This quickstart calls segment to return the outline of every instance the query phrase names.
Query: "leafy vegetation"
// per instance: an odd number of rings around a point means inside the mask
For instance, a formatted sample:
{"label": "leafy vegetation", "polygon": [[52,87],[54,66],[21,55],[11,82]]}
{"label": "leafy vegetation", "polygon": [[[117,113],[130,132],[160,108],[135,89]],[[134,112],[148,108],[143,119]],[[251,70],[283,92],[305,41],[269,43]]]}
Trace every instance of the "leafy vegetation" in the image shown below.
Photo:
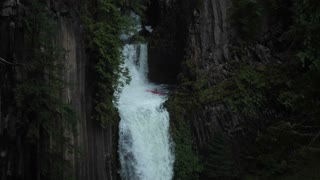
{"label": "leafy vegetation", "polygon": [[[192,113],[196,111],[198,108],[199,103],[197,97],[195,88],[197,83],[193,81],[195,73],[192,68],[187,68],[189,70],[187,74],[180,73],[179,78],[181,85],[170,98],[167,102],[166,106],[168,110],[170,115],[171,127],[171,135],[175,144],[175,152],[174,175],[174,179],[182,180],[189,179],[197,179],[199,175],[203,170],[203,166],[200,161],[200,157],[195,153],[193,148],[194,142],[191,125],[191,121]],[[193,65],[191,61],[186,61],[182,66],[188,67],[192,67]]]}
{"label": "leafy vegetation", "polygon": [[172,137],[175,144],[174,149],[175,149],[174,178],[179,180],[196,179],[203,168],[201,164],[198,156],[194,153],[193,148],[193,143],[192,133],[189,121],[189,117],[191,116],[190,112],[193,111],[191,104],[185,99],[188,99],[182,95],[184,94],[177,94],[174,98],[169,100],[167,104],[168,111],[170,112],[171,126]]}
{"label": "leafy vegetation", "polygon": [[97,12],[93,12],[89,13],[89,9],[85,9],[85,14],[82,18],[86,28],[87,44],[88,51],[95,65],[94,68],[95,76],[94,101],[95,107],[94,118],[104,127],[113,123],[117,120],[118,113],[113,104],[114,92],[117,82],[121,73],[125,73],[125,69],[121,69],[120,63],[122,63],[121,54],[122,43],[120,39],[120,36],[122,32],[130,31],[132,20],[127,17],[122,15],[120,9],[121,2],[110,0],[99,1]]}
{"label": "leafy vegetation", "polygon": [[[268,13],[282,31],[273,34],[277,39],[282,39],[281,44],[277,47],[283,47],[290,44],[290,48],[279,48],[273,52],[283,53],[287,54],[281,64],[272,62],[261,65],[248,64],[250,57],[244,55],[240,55],[242,60],[237,68],[237,73],[232,77],[216,86],[212,92],[215,100],[219,100],[227,103],[231,107],[233,111],[247,118],[251,118],[255,121],[262,119],[267,120],[266,129],[261,129],[255,141],[256,146],[250,149],[252,158],[249,162],[256,165],[251,166],[250,172],[261,178],[276,178],[283,174],[287,174],[302,167],[301,163],[305,162],[305,158],[319,147],[319,135],[320,131],[319,122],[319,87],[315,80],[319,78],[320,72],[318,66],[318,62],[320,58],[319,53],[315,50],[320,48],[319,43],[320,38],[315,32],[319,30],[319,15],[320,9],[317,1],[296,1],[286,2],[270,0],[266,2],[269,6],[262,7],[277,13]],[[261,10],[258,6],[253,10],[248,10],[248,8],[241,3],[248,4],[257,3],[259,2],[246,2],[242,1],[236,2],[235,14],[239,14],[239,12],[245,12],[249,16],[244,16],[246,20],[240,20],[241,25],[252,30],[245,22],[253,14]],[[284,18],[278,10],[287,5],[292,5],[285,8],[286,15]],[[269,111],[278,114],[276,118],[267,116]],[[261,41],[262,38],[253,36],[255,41]],[[239,29],[240,32],[246,34],[246,29]],[[242,41],[247,42],[246,36],[242,36]],[[236,17],[233,21],[237,22],[239,21]]]}

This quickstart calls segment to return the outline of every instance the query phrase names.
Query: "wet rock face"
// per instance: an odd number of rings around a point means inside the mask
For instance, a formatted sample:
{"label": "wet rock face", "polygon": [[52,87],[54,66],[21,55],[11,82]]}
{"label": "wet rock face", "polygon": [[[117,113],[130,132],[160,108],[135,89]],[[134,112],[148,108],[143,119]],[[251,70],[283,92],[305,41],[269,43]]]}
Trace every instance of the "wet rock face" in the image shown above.
{"label": "wet rock face", "polygon": [[192,2],[188,1],[181,1],[159,0],[153,8],[159,13],[156,18],[157,20],[155,25],[154,23],[154,29],[149,45],[149,79],[154,82],[158,83],[175,84],[177,81],[177,76],[181,71],[180,66],[182,61],[184,57],[184,49],[186,41],[188,26],[191,19],[191,14],[185,13],[190,9]]}

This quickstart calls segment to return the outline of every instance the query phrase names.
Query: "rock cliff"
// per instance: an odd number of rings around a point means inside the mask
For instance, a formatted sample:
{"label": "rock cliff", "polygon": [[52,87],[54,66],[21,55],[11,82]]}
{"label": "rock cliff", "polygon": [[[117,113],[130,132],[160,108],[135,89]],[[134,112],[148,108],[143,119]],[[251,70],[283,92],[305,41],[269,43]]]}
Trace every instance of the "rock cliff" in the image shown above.
{"label": "rock cliff", "polygon": [[[313,50],[319,49],[317,32],[319,31],[318,0],[297,1],[203,0],[151,0],[144,21],[153,26],[149,44],[149,79],[156,83],[172,84],[172,93],[166,105],[170,113],[171,123],[171,132],[176,149],[175,179],[195,179],[212,177],[228,179],[236,179],[249,172],[255,171],[261,174],[278,175],[288,173],[292,167],[309,149],[316,150],[311,145],[319,144],[319,126],[317,121],[319,102],[317,81],[319,77],[319,54]],[[71,164],[72,173],[78,180],[93,180],[118,179],[117,137],[118,131],[118,123],[104,128],[92,118],[93,112],[95,75],[94,54],[88,53],[83,24],[80,20],[81,15],[81,2],[74,0],[43,0],[47,11],[56,24],[55,36],[50,40],[67,51],[63,59],[66,69],[61,76],[70,85],[59,94],[63,102],[72,104],[77,119],[76,132],[63,132],[77,149],[72,152],[61,153]],[[41,163],[40,151],[45,151],[53,144],[47,135],[33,148],[27,141],[28,124],[16,105],[16,90],[18,85],[27,80],[23,71],[30,62],[27,44],[25,17],[29,17],[31,2],[26,0],[5,0],[0,3],[0,174],[0,180],[23,179],[43,179],[39,170]],[[93,19],[98,16],[95,10],[98,1],[90,0]],[[215,163],[212,172],[207,172],[207,166],[210,161]],[[45,52],[42,47],[38,47],[38,51]],[[218,153],[211,156],[218,149]]]}
{"label": "rock cliff", "polygon": [[[202,83],[199,92],[214,88],[220,83],[233,76],[238,70],[236,64],[245,58],[245,63],[254,66],[269,63],[273,57],[271,57],[270,49],[258,41],[249,44],[243,49],[238,40],[240,35],[236,26],[231,24],[230,17],[232,10],[232,0],[194,0],[186,1],[172,0],[166,1],[158,0],[159,21],[155,28],[150,44],[150,51],[151,71],[153,70],[152,65],[159,69],[153,71],[156,74],[165,72],[160,63],[175,65],[174,71],[168,69],[169,73],[162,75],[162,77],[175,76],[177,85],[176,90],[169,100],[169,104],[173,102],[183,94],[188,92],[184,103],[181,107],[192,113],[184,116],[184,120],[190,123],[192,131],[193,145],[193,149],[196,154],[204,159],[208,158],[208,148],[218,133],[222,133],[229,140],[232,147],[232,158],[238,170],[242,168],[240,164],[242,153],[248,150],[246,148],[251,146],[259,130],[263,129],[268,122],[277,116],[275,111],[261,112],[262,120],[256,121],[233,112],[231,108],[221,101],[216,101],[212,99],[205,103],[200,102],[200,106],[195,106],[189,109],[187,103],[193,103],[192,97],[200,95],[192,92],[196,90],[188,88],[190,83]],[[264,15],[264,21],[255,26],[262,26],[264,31],[260,33],[261,39],[265,38],[264,33],[269,31],[268,16]],[[177,122],[176,115],[172,115],[173,134],[177,133],[176,127]],[[162,80],[150,78],[156,82],[171,81],[168,79],[162,79]],[[181,113],[173,109],[170,113]],[[241,48],[243,54],[236,51]],[[189,81],[184,80],[187,76]],[[169,111],[172,106],[169,105]],[[200,177],[206,177],[200,174]],[[205,98],[210,99],[207,95]]]}
{"label": "rock cliff", "polygon": [[[72,153],[65,156],[72,162],[74,175],[76,179],[83,180],[94,179],[99,180],[112,179],[116,179],[117,173],[117,154],[116,150],[117,146],[117,126],[112,127],[102,128],[99,123],[92,119],[92,84],[94,80],[91,75],[93,66],[90,60],[90,54],[86,54],[86,49],[83,36],[83,28],[80,21],[80,3],[77,1],[70,1],[61,0],[57,1],[47,1],[46,3],[52,14],[57,24],[57,28],[55,41],[66,50],[65,60],[65,64],[67,68],[63,75],[64,79],[71,84],[64,91],[62,96],[65,102],[71,103],[76,112],[77,124],[77,133],[70,135],[71,141],[76,147],[80,153]],[[0,116],[0,176],[2,180],[17,179],[35,179],[38,170],[34,166],[34,159],[28,156],[29,150],[25,145],[24,139],[25,135],[21,125],[21,121],[16,116],[17,109],[14,109],[14,94],[13,90],[17,84],[25,79],[20,76],[20,69],[28,65],[28,59],[25,58],[24,32],[26,27],[22,26],[23,17],[27,15],[30,2],[21,0],[7,0],[0,3],[1,10],[0,21],[1,26],[0,33],[0,39],[1,43],[0,54],[1,59],[0,66],[1,71]]]}
{"label": "rock cliff", "polygon": [[[231,57],[229,46],[231,46],[230,39],[232,32],[229,24],[227,20],[228,17],[227,12],[231,4],[229,0],[177,1],[159,1],[160,21],[156,27],[150,44],[150,61],[156,61],[159,63],[165,63],[169,60],[171,64],[176,64],[175,69],[175,78],[177,78],[177,74],[188,70],[181,68],[181,63],[187,60],[194,62],[194,67],[202,74],[208,75],[208,85],[213,86],[218,82],[224,79],[228,75],[227,67]],[[233,127],[238,127],[237,119],[230,114],[223,105],[213,105],[203,107],[203,110],[196,115],[192,122],[193,127],[196,139],[195,141],[199,148],[206,144],[216,129],[228,127],[228,132]],[[156,42],[157,46],[153,47],[152,44]],[[161,67],[157,66],[159,71],[161,71]]]}

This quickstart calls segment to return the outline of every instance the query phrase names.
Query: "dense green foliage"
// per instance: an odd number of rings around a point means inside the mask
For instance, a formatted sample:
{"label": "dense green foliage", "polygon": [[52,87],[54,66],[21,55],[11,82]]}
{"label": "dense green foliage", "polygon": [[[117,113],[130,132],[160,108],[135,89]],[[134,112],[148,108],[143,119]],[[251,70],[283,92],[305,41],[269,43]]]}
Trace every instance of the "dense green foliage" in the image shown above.
{"label": "dense green foliage", "polygon": [[[244,22],[249,20],[252,15],[262,11],[261,7],[265,8],[274,26],[282,29],[270,35],[282,40],[280,44],[277,42],[274,53],[287,53],[281,63],[272,62],[260,65],[250,64],[248,62],[249,57],[241,54],[241,60],[236,67],[237,73],[232,77],[216,86],[212,92],[215,100],[219,100],[226,103],[231,107],[233,111],[242,115],[255,121],[263,120],[269,122],[265,129],[262,128],[255,141],[256,147],[249,149],[251,158],[243,161],[248,164],[253,163],[253,167],[249,165],[251,173],[255,174],[259,177],[270,178],[289,173],[294,170],[301,169],[301,164],[308,155],[319,147],[319,135],[320,131],[319,122],[319,107],[320,99],[319,84],[317,80],[320,76],[319,62],[320,58],[318,50],[320,47],[320,37],[318,34],[320,26],[320,8],[318,1],[308,1],[298,0],[289,2],[270,0],[263,3],[256,1],[243,0],[235,4],[233,15],[237,15],[240,12],[246,13],[245,20],[240,20],[232,16],[234,22],[240,22],[240,36],[240,40],[248,44],[250,44],[245,34],[252,30],[257,31],[260,29],[251,29],[250,25]],[[261,4],[250,10],[242,4],[252,4]],[[270,112],[277,114],[277,117],[269,117]],[[254,37],[254,41],[261,41],[261,37]],[[249,31],[241,30],[241,28],[249,28]],[[263,121],[255,123],[263,124]],[[286,46],[290,48],[282,48]]]}
{"label": "dense green foliage", "polygon": [[[194,75],[195,72],[190,72],[189,71],[190,75],[180,74],[179,77],[181,83],[180,87],[168,101],[167,108],[170,114],[171,126],[171,132],[173,140],[175,144],[175,150],[174,179],[179,179],[183,180],[188,179],[196,179],[203,170],[203,166],[200,162],[200,158],[196,154],[193,148],[194,142],[193,138],[192,129],[190,125],[191,121],[192,114],[198,109],[199,101],[197,93],[198,93],[197,88],[200,88],[200,83],[195,83],[191,75]],[[183,65],[187,67],[192,66],[192,62],[188,61]]]}
{"label": "dense green foliage", "polygon": [[238,112],[247,117],[257,117],[263,113],[267,113],[270,109],[266,109],[266,105],[272,105],[275,107],[279,107],[274,102],[277,98],[278,88],[284,86],[285,76],[287,74],[278,74],[283,72],[280,68],[275,66],[269,65],[259,65],[259,67],[255,67],[248,65],[244,62],[240,62],[239,64],[245,64],[238,66],[239,69],[236,75],[222,82],[212,89],[211,93],[213,94],[213,100],[218,101],[223,101],[229,105],[234,112]]}
{"label": "dense green foliage", "polygon": [[192,133],[188,118],[191,115],[190,112],[193,109],[186,108],[187,102],[184,97],[175,96],[174,99],[169,100],[167,107],[170,113],[170,118],[172,122],[171,127],[172,137],[175,144],[174,148],[175,156],[174,170],[175,174],[174,175],[174,179],[185,180],[190,179],[195,179],[202,170],[202,166],[200,164],[199,158],[193,151],[193,144]]}
{"label": "dense green foliage", "polygon": [[25,129],[26,141],[26,146],[36,156],[37,162],[34,162],[40,177],[42,178],[59,179],[66,177],[71,178],[67,169],[70,168],[70,164],[65,160],[64,155],[70,151],[74,151],[68,136],[71,133],[75,133],[75,128],[76,123],[75,114],[69,103],[62,100],[61,94],[68,85],[61,76],[65,69],[65,50],[58,46],[54,40],[56,29],[56,24],[48,10],[46,9],[45,5],[36,0],[31,2],[29,14],[24,18],[25,38],[25,46],[29,47],[26,52],[28,63],[21,69],[22,81],[15,87],[15,99],[18,115],[21,119],[21,129]]}
{"label": "dense green foliage", "polygon": [[108,0],[99,2],[97,12],[93,12],[89,13],[88,9],[85,10],[85,14],[82,19],[86,27],[87,43],[87,47],[92,59],[94,62],[95,79],[94,98],[95,114],[94,118],[100,122],[103,128],[117,120],[117,111],[113,104],[114,91],[114,87],[116,87],[117,81],[121,72],[120,66],[121,62],[121,50],[122,44],[120,39],[120,35],[128,23],[126,19],[121,14],[118,1]]}
{"label": "dense green foliage", "polygon": [[[143,5],[149,1],[129,1],[104,0],[98,2],[97,7],[92,7],[89,3],[85,6],[82,18],[83,22],[85,25],[87,49],[91,59],[94,63],[94,77],[95,81],[94,92],[94,110],[95,110],[93,118],[100,122],[103,127],[113,124],[118,118],[118,113],[113,103],[114,99],[114,92],[119,90],[118,81],[120,75],[127,76],[127,70],[122,68],[121,64],[123,60],[122,58],[121,51],[123,44],[120,38],[121,33],[127,33],[135,31],[134,25],[135,21],[134,17],[129,16],[127,11],[131,10],[135,12],[142,13],[146,7]],[[143,39],[139,36],[135,36],[135,40]],[[92,8],[95,11],[91,11]]]}

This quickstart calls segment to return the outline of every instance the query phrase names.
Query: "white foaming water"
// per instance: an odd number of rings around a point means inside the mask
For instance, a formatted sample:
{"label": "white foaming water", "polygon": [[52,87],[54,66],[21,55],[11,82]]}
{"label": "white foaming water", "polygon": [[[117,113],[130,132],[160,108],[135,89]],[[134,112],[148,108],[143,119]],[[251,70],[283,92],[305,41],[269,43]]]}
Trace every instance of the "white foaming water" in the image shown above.
{"label": "white foaming water", "polygon": [[129,75],[131,79],[130,83],[125,85],[122,90],[118,95],[119,98],[117,104],[121,119],[119,131],[119,152],[121,167],[121,175],[122,179],[131,180],[168,180],[172,179],[173,173],[173,168],[174,156],[171,148],[171,144],[169,134],[169,116],[167,110],[163,107],[163,103],[167,100],[167,96],[154,94],[146,91],[147,90],[160,89],[164,87],[158,86],[148,82],[147,77],[148,70],[147,59],[147,45],[143,44],[128,44],[124,46],[123,55],[125,60],[124,65],[129,71]]}

